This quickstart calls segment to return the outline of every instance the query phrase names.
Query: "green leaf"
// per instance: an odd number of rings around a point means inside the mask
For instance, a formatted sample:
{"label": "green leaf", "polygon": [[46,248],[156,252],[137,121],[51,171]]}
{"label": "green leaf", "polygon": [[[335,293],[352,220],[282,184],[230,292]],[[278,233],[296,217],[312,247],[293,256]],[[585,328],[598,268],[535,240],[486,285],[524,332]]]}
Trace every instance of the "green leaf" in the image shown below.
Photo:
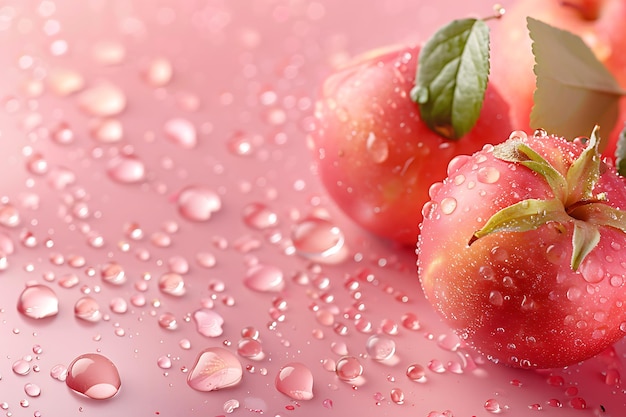
{"label": "green leaf", "polygon": [[612,207],[607,204],[600,202],[595,202],[578,206],[571,210],[568,210],[568,214],[575,219],[598,226],[606,226],[614,228],[626,233],[626,212],[622,210]]}
{"label": "green leaf", "polygon": [[590,132],[596,124],[610,131],[617,121],[618,111],[618,103],[620,96],[625,94],[613,76],[597,58],[581,38],[569,32],[554,27],[532,18],[527,17],[528,27],[533,44],[532,48],[535,58],[536,90],[534,96],[534,105],[530,117],[531,127],[544,129],[553,134],[559,135],[572,140],[583,132]]}
{"label": "green leaf", "polygon": [[563,203],[557,198],[549,200],[531,199],[524,200],[502,209],[494,214],[479,231],[475,232],[469,243],[470,245],[480,238],[496,232],[522,232],[536,229],[545,224],[551,221],[563,223],[573,220],[565,213]]}
{"label": "green leaf", "polygon": [[411,93],[413,99],[418,103],[422,118],[433,131],[449,139],[458,139],[470,131],[478,119],[485,94],[489,72],[489,28],[483,20],[473,19],[462,19],[453,21],[436,32],[421,49],[415,87]]}
{"label": "green leaf", "polygon": [[616,168],[618,172],[622,177],[626,176],[626,122],[619,136],[615,153],[615,162]]}

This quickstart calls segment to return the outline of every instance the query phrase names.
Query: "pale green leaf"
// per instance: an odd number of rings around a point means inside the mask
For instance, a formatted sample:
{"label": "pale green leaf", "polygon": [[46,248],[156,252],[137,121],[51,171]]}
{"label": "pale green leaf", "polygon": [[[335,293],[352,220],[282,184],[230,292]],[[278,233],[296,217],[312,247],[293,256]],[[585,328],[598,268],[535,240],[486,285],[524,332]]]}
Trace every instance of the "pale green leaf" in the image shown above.
{"label": "pale green leaf", "polygon": [[600,233],[598,229],[595,225],[587,223],[583,221],[574,221],[574,229],[572,241],[573,251],[571,261],[571,267],[575,272],[587,255],[596,247],[600,240]]}
{"label": "pale green leaf", "polygon": [[568,193],[568,199],[564,205],[568,206],[580,201],[589,200],[593,199],[593,190],[600,177],[600,158],[598,148],[597,125],[591,135],[586,148],[572,164],[568,170],[566,179],[569,188]]}
{"label": "pale green leaf", "polygon": [[531,113],[531,127],[544,129],[551,133],[572,139],[592,130],[595,125],[601,125],[606,131],[610,131],[617,121],[618,111],[618,103],[620,96],[625,94],[613,76],[597,58],[580,37],[529,17],[527,20],[535,59],[536,90],[534,96],[534,106]]}
{"label": "pale green leaf", "polygon": [[431,129],[442,136],[452,139],[458,139],[471,130],[479,116],[485,94],[489,72],[489,28],[483,20],[473,19],[462,19],[453,21],[436,32],[421,49],[415,87],[412,92],[412,96],[419,106],[422,118]]}

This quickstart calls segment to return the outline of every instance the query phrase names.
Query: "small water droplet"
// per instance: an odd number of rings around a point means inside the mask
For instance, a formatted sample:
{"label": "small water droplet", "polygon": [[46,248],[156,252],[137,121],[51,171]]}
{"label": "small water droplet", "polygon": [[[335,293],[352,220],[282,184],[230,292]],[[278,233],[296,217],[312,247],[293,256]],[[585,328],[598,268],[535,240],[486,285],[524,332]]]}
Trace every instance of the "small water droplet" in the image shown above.
{"label": "small water droplet", "polygon": [[173,143],[185,149],[192,149],[196,147],[197,143],[197,135],[195,126],[187,119],[179,118],[174,118],[167,121],[164,126],[164,131],[167,138]]}
{"label": "small water droplet", "polygon": [[144,181],[146,173],[146,168],[142,160],[138,157],[134,155],[119,155],[112,158],[107,165],[107,175],[113,180],[122,184],[132,184]]}
{"label": "small water droplet", "polygon": [[67,368],[65,365],[61,364],[56,364],[58,365],[53,366],[50,371],[50,375],[52,378],[57,380],[63,382],[66,380],[67,376]]}
{"label": "small water droplet", "polygon": [[230,414],[234,412],[240,405],[239,401],[235,399],[230,399],[225,402],[223,406],[223,409],[225,413]]}
{"label": "small water droplet", "polygon": [[196,330],[205,337],[217,337],[222,335],[223,331],[222,327],[224,320],[221,315],[214,311],[209,309],[200,309],[193,312],[193,317],[196,323]]}
{"label": "small water droplet", "polygon": [[157,360],[157,366],[162,369],[170,369],[172,366],[172,362],[169,356],[164,355],[164,356],[159,357]]}
{"label": "small water droplet", "polygon": [[111,262],[104,265],[101,270],[101,277],[104,282],[114,285],[118,286],[124,284],[127,278],[124,270],[122,266],[115,262]]}
{"label": "small water droplet", "polygon": [[278,292],[282,291],[285,285],[284,276],[282,270],[274,266],[258,264],[253,266],[248,269],[244,282],[247,287],[255,291],[264,292]]}
{"label": "small water droplet", "polygon": [[18,210],[13,204],[9,203],[4,204],[0,205],[0,224],[7,227],[15,227],[19,225],[21,220],[20,212]]}
{"label": "small water droplet", "polygon": [[393,402],[400,405],[404,404],[405,396],[403,391],[399,388],[392,388],[391,392],[390,393],[390,397]]}
{"label": "small water droplet", "polygon": [[17,375],[23,376],[28,374],[31,370],[32,369],[29,361],[28,361],[24,359],[20,359],[13,362],[12,367],[13,372]]}
{"label": "small water droplet", "polygon": [[204,350],[199,354],[193,367],[187,378],[187,384],[195,390],[204,392],[216,390],[233,386],[237,384],[241,381],[243,374],[243,367],[237,358],[226,349],[218,347],[212,347]]}
{"label": "small water droplet", "polygon": [[264,354],[263,353],[262,345],[260,341],[252,338],[244,337],[239,341],[237,349],[237,353],[241,356],[247,358],[255,360],[259,360],[263,358]]}
{"label": "small water droplet", "polygon": [[79,107],[88,114],[95,116],[113,116],[122,112],[126,106],[126,97],[123,91],[115,85],[106,81],[101,82],[81,92],[78,98]]}
{"label": "small water droplet", "polygon": [[366,345],[366,349],[368,353],[374,360],[379,361],[384,361],[389,359],[395,354],[396,346],[395,342],[390,338],[380,335],[373,335],[368,338]]}
{"label": "small water droplet", "polygon": [[503,408],[497,400],[493,399],[489,399],[485,402],[484,406],[485,410],[492,413],[500,413],[504,410]]}
{"label": "small water droplet", "polygon": [[25,288],[20,295],[17,308],[19,312],[28,317],[35,319],[40,319],[57,315],[59,310],[59,300],[55,292],[50,288],[44,285],[37,284]]}
{"label": "small water droplet", "polygon": [[173,67],[170,61],[164,57],[158,57],[150,61],[144,73],[144,77],[147,83],[155,87],[163,87],[170,83],[173,77]]}
{"label": "small water droplet", "polygon": [[407,378],[412,381],[417,382],[422,382],[426,380],[426,375],[425,368],[422,366],[418,364],[412,364],[407,367],[406,374]]}
{"label": "small water droplet", "polygon": [[275,387],[280,392],[295,400],[310,400],[314,397],[313,390],[313,375],[310,369],[301,363],[293,362],[281,367],[275,381]]}
{"label": "small water droplet", "polygon": [[102,316],[98,302],[92,297],[87,296],[81,298],[75,303],[74,310],[75,317],[85,321],[92,322],[96,322],[100,320]]}
{"label": "small water droplet", "polygon": [[494,167],[489,166],[485,166],[480,168],[477,173],[477,178],[479,182],[487,184],[493,184],[498,181],[500,177],[500,173],[498,169]]}
{"label": "small water droplet", "polygon": [[158,323],[160,328],[167,330],[176,330],[178,327],[178,322],[175,315],[171,313],[167,312],[162,314],[161,314],[158,319]]}
{"label": "small water droplet", "polygon": [[219,195],[209,188],[200,186],[190,186],[182,190],[177,197],[178,210],[183,217],[189,220],[199,222],[209,220],[215,212],[220,211],[222,203]]}
{"label": "small water droplet", "polygon": [[271,210],[264,204],[255,202],[245,206],[243,210],[243,219],[245,224],[250,227],[255,229],[262,230],[274,227],[278,224],[278,217],[275,212]]}
{"label": "small water droplet", "polygon": [[496,290],[492,290],[489,295],[489,301],[492,305],[497,306],[502,306],[504,301],[504,298],[501,292]]}
{"label": "small water droplet", "polygon": [[345,241],[344,235],[341,229],[328,220],[315,217],[310,217],[296,224],[292,232],[292,238],[295,249],[301,255],[310,259],[320,262],[334,263],[343,261],[347,256],[347,251],[344,245]]}
{"label": "small water droplet", "polygon": [[24,386],[24,392],[30,397],[36,397],[40,396],[41,392],[41,388],[37,385],[33,383],[26,383]]}
{"label": "small water droplet", "polygon": [[366,140],[366,147],[367,153],[370,157],[374,163],[380,164],[384,162],[388,159],[389,153],[389,145],[386,139],[378,137],[374,133],[370,132]]}
{"label": "small water droplet", "polygon": [[122,140],[124,133],[124,129],[122,123],[118,119],[112,118],[98,118],[91,122],[90,129],[91,136],[100,143],[107,144],[116,143]]}
{"label": "small water droplet", "polygon": [[107,399],[112,397],[118,393],[121,385],[121,381],[119,373],[116,367],[112,361],[103,355],[95,353],[88,353],[79,356],[68,365],[66,382],[67,386],[74,391],[92,399]]}
{"label": "small water droplet", "polygon": [[442,213],[447,215],[452,214],[455,210],[457,206],[457,201],[455,198],[451,197],[446,197],[441,201],[439,206],[440,206]]}
{"label": "small water droplet", "polygon": [[171,272],[162,275],[159,279],[158,285],[160,291],[166,294],[174,296],[179,297],[185,294],[186,290],[185,283],[183,277],[179,274]]}
{"label": "small water droplet", "polygon": [[126,49],[123,44],[115,41],[100,41],[92,45],[91,55],[94,61],[102,65],[116,65],[122,63],[126,55]]}
{"label": "small water droplet", "polygon": [[83,76],[78,72],[72,69],[56,67],[51,69],[47,76],[47,84],[51,91],[57,95],[63,97],[78,92],[84,87],[85,83]]}
{"label": "small water droplet", "polygon": [[339,379],[343,381],[352,381],[360,377],[363,372],[363,368],[360,362],[356,357],[350,356],[344,356],[337,361],[336,365],[335,372]]}

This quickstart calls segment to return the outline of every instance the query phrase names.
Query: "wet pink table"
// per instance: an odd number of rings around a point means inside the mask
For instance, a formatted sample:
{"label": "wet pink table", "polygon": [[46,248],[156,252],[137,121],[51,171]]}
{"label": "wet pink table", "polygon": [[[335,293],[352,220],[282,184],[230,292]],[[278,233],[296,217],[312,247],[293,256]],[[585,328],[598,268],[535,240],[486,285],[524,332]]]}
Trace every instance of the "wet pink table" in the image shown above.
{"label": "wet pink table", "polygon": [[[0,4],[0,156],[0,411],[5,416],[290,416],[492,416],[622,416],[626,410],[626,395],[620,380],[626,345],[622,342],[594,359],[569,368],[541,371],[516,370],[492,364],[467,347],[442,324],[420,294],[413,251],[380,241],[356,227],[328,198],[315,175],[307,145],[317,87],[332,66],[359,52],[394,43],[423,41],[437,27],[456,17],[491,14],[491,2],[314,0],[98,1],[7,0]],[[202,374],[216,372],[222,378],[204,379]]]}

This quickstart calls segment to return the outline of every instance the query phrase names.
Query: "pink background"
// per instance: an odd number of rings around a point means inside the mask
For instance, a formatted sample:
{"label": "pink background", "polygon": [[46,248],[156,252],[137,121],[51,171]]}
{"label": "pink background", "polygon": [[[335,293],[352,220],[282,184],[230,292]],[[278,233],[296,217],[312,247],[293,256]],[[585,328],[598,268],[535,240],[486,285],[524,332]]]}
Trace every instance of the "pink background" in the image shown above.
{"label": "pink background", "polygon": [[[541,372],[515,370],[489,363],[464,346],[460,346],[423,299],[415,271],[415,253],[378,240],[354,226],[328,199],[316,178],[306,140],[318,86],[331,67],[362,51],[390,44],[419,42],[453,18],[490,15],[492,2],[393,0],[383,2],[347,0],[65,1],[8,0],[0,3],[0,147],[2,166],[0,182],[0,220],[10,204],[20,212],[19,226],[0,226],[0,236],[8,265],[0,274],[0,402],[3,414],[15,416],[221,416],[225,402],[234,398],[240,405],[232,415],[303,416],[343,415],[376,416],[428,416],[448,410],[455,416],[490,416],[483,404],[493,398],[508,416],[621,416],[626,409],[626,395],[621,384],[605,377],[621,371],[626,345],[622,342],[609,351],[578,366]],[[53,91],[48,75],[55,68],[73,69],[83,77],[86,89],[104,79],[120,87],[128,102],[117,118],[125,128],[122,141],[111,144],[98,142],[89,131],[94,117],[77,106],[80,92],[63,97]],[[261,361],[239,357],[245,369],[241,384],[208,394],[195,391],[186,385],[186,376],[200,350],[218,345],[235,352],[243,327],[256,327],[266,356]],[[100,402],[76,395],[49,374],[51,369],[87,352],[101,352],[118,366],[123,386],[116,397]],[[338,265],[315,262],[292,251],[291,231],[307,215],[325,212],[345,234],[348,258]],[[60,314],[45,320],[30,320],[16,312],[17,298],[27,282],[49,285],[60,297]],[[176,193],[190,185],[204,186],[219,194],[223,206],[206,222],[189,222],[176,210]],[[314,374],[313,400],[296,401],[277,391],[273,382],[280,368],[290,362],[303,362]],[[255,292],[243,285],[248,267],[257,263],[277,267],[284,273],[285,287],[280,293]],[[117,154],[134,154],[146,165],[146,178],[135,184],[115,183],[107,173],[107,165]],[[180,298],[160,292],[157,279],[168,271],[171,257],[183,257],[190,265],[184,277],[188,292]],[[196,331],[192,313],[213,297],[215,311],[224,318],[223,335],[207,338]],[[395,326],[396,357],[382,364],[367,356],[366,339]],[[321,363],[339,359],[345,351],[359,359],[365,371],[357,384],[341,381]],[[197,129],[198,145],[189,150],[168,140],[163,126],[170,118],[184,118]],[[242,211],[249,203],[263,203],[278,216],[278,225],[260,231],[243,222]],[[158,88],[145,80],[146,67],[160,56],[173,65],[173,80]],[[87,293],[99,302],[103,319],[89,324],[74,317],[74,303]],[[123,46],[125,54],[118,63],[106,65],[92,55],[103,40]],[[128,281],[119,287],[101,281],[100,270],[109,262],[120,263]],[[63,188],[49,185],[60,166],[74,173],[76,182]],[[71,144],[56,144],[52,135],[63,122],[74,133]],[[411,363],[426,368],[425,382],[410,381],[404,373]],[[16,375],[10,367],[21,358],[29,359],[33,370],[25,376]],[[109,302],[117,296],[129,301],[128,313],[111,313]],[[167,312],[178,320],[177,330],[159,328],[158,317]],[[412,331],[402,325],[403,314],[416,313],[422,328]],[[208,269],[195,261],[198,253],[213,253],[217,265]],[[27,164],[34,152],[47,162],[47,170],[34,171]],[[136,240],[125,234],[125,224],[138,223],[145,237]],[[81,282],[69,290],[58,285],[62,277],[74,273]],[[163,248],[151,240],[156,232],[170,236],[171,245]],[[41,386],[41,396],[29,397],[23,389],[28,382]],[[248,154],[240,155],[232,149],[234,140],[251,144]],[[157,359],[168,354],[174,364],[167,370],[157,367]],[[314,306],[331,314],[333,325],[319,319]],[[404,404],[392,402],[391,389],[403,390]],[[287,304],[283,319],[274,314],[280,297]],[[131,305],[132,296],[144,295],[146,306]],[[105,243],[99,248],[89,244],[89,237],[100,236]],[[356,292],[343,284],[352,277],[360,283]],[[77,255],[85,258],[85,266],[72,266],[71,259]],[[308,275],[309,283],[297,283],[292,277]],[[360,302],[363,307],[360,322],[353,317]],[[184,338],[192,344],[187,350],[179,345]],[[582,398],[587,409],[573,410]],[[359,326],[370,321],[371,334]],[[32,353],[35,345],[41,346],[41,354]]]}

